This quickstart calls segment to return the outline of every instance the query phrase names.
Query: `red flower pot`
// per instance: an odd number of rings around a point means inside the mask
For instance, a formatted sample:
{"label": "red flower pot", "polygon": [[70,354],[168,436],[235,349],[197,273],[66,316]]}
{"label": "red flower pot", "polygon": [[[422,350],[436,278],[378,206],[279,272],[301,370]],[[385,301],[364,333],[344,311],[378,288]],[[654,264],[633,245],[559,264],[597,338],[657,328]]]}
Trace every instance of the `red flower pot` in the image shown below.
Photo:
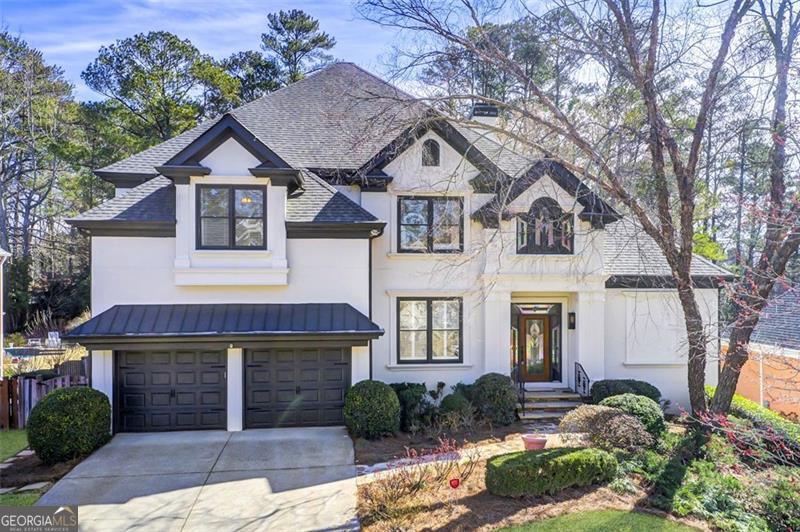
{"label": "red flower pot", "polygon": [[545,448],[547,441],[547,437],[534,434],[527,434],[522,436],[526,451],[527,450],[540,450]]}

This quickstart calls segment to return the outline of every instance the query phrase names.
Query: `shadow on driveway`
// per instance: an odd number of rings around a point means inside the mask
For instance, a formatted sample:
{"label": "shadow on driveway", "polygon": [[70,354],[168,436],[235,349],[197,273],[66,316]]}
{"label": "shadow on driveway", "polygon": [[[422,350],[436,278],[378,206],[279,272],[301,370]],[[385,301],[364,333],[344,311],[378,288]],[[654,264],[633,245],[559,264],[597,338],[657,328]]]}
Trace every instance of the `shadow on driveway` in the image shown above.
{"label": "shadow on driveway", "polygon": [[263,429],[231,433],[222,431],[198,431],[140,434],[119,434],[65,476],[39,500],[38,505],[78,504],[81,530],[127,530],[140,528],[148,530],[326,530],[357,529],[355,468],[352,442],[343,427],[319,428]]}

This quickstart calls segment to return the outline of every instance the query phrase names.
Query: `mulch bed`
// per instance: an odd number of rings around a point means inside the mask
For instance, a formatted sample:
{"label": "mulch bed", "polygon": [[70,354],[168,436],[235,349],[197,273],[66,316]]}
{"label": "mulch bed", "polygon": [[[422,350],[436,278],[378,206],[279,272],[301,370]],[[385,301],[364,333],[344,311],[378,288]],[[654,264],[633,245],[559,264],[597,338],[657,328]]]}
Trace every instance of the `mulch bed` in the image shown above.
{"label": "mulch bed", "polygon": [[467,448],[490,443],[497,443],[519,436],[527,431],[521,423],[516,423],[503,427],[478,426],[471,431],[447,433],[421,433],[414,435],[403,433],[394,436],[372,441],[357,438],[354,442],[356,464],[363,465],[370,465],[385,462],[406,456],[406,448],[413,448],[418,451],[434,449],[439,445],[439,438],[447,438],[456,441],[460,446]]}
{"label": "mulch bed", "polygon": [[82,460],[77,459],[52,465],[48,465],[43,462],[35,455],[15,458],[10,467],[0,470],[0,487],[7,488],[11,487],[16,488],[29,484],[39,482],[53,482],[59,479],[65,475]]}
{"label": "mulch bed", "polygon": [[[632,510],[643,511],[664,517],[666,514],[643,507],[644,490],[628,495],[620,495],[606,487],[594,486],[564,490],[552,496],[510,498],[495,496],[486,491],[484,482],[485,466],[485,462],[478,464],[471,478],[455,489],[445,486],[437,490],[427,491],[414,498],[414,505],[395,518],[375,521],[370,518],[363,493],[372,486],[365,485],[359,486],[359,513],[365,531],[431,531],[492,530],[506,526],[554,517],[568,513],[604,509]],[[704,530],[709,530],[707,524],[693,519],[680,519],[682,523]]]}

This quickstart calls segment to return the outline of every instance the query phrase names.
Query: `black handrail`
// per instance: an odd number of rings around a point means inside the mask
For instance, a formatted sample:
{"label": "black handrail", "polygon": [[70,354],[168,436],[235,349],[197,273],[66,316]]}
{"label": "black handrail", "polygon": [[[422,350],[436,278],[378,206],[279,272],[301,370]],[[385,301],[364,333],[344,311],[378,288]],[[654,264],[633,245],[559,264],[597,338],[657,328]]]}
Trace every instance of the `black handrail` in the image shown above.
{"label": "black handrail", "polygon": [[525,407],[525,391],[524,382],[522,378],[522,372],[521,361],[517,360],[512,370],[512,380],[516,382],[519,389],[519,399],[523,411]]}
{"label": "black handrail", "polygon": [[591,381],[583,366],[579,362],[575,362],[575,373],[574,377],[575,383],[575,390],[582,398],[586,398],[590,396]]}

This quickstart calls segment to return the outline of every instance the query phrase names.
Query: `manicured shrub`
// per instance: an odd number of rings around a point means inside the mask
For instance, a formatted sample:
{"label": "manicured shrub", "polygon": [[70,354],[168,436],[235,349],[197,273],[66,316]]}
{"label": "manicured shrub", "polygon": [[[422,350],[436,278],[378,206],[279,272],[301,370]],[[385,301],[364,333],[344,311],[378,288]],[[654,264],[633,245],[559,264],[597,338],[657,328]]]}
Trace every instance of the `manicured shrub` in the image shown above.
{"label": "manicured shrub", "polygon": [[87,455],[107,442],[110,438],[111,418],[111,408],[107,396],[101,392],[87,387],[59,388],[49,393],[34,406],[27,421],[27,432],[29,444],[39,458],[48,465]]}
{"label": "manicured shrub", "polygon": [[474,407],[470,401],[460,393],[451,393],[443,398],[439,407],[440,413],[442,414],[457,413],[461,415],[472,415],[474,412]]}
{"label": "manicured shrub", "polygon": [[564,448],[536,451],[522,451],[495,456],[487,460],[485,483],[488,491],[496,495],[514,497],[529,495],[553,494],[569,487],[577,487],[606,482],[614,478],[617,472],[618,462],[610,453],[597,449]]}
{"label": "manicured shrub", "polygon": [[659,402],[661,398],[661,392],[654,386],[646,382],[632,379],[610,379],[595,382],[592,386],[590,391],[593,403],[597,404],[607,397],[629,393],[648,397],[654,401]]}
{"label": "manicured shrub", "polygon": [[595,431],[597,427],[604,424],[611,418],[623,414],[620,410],[606,406],[594,405],[581,405],[567,413],[561,420],[559,424],[559,431],[565,433],[591,433]]}
{"label": "manicured shrub", "polygon": [[357,383],[349,389],[345,397],[344,412],[345,424],[354,436],[370,439],[376,439],[386,435],[394,434],[399,430],[400,422],[400,404],[397,395],[391,387],[383,382],[371,380],[365,380]]}
{"label": "manicured shrub", "polygon": [[791,530],[796,531],[800,530],[800,486],[794,485],[790,482],[786,480],[779,480],[774,486],[770,488],[765,498],[763,513],[771,531],[777,531]]}
{"label": "manicured shrub", "polygon": [[518,400],[517,393],[509,376],[496,373],[489,373],[476,380],[472,392],[472,401],[479,415],[497,425],[508,425],[516,421],[516,405]]}
{"label": "manicured shrub", "polygon": [[391,388],[396,392],[400,405],[400,429],[406,432],[416,432],[423,428],[431,425],[435,411],[434,407],[428,399],[428,392],[425,383],[405,383],[394,383],[390,384]]}
{"label": "manicured shrub", "polygon": [[655,440],[638,418],[627,414],[621,414],[609,418],[605,423],[597,425],[594,430],[590,432],[590,438],[595,445],[608,449],[618,449],[631,452],[642,450],[653,446]]}
{"label": "manicured shrub", "polygon": [[622,394],[603,399],[600,403],[601,406],[606,406],[619,409],[626,413],[637,417],[645,427],[654,437],[658,437],[666,428],[663,412],[658,403],[645,396],[630,394]]}
{"label": "manicured shrub", "polygon": [[474,384],[466,384],[460,382],[453,386],[453,393],[462,395],[472,403],[474,399]]}

